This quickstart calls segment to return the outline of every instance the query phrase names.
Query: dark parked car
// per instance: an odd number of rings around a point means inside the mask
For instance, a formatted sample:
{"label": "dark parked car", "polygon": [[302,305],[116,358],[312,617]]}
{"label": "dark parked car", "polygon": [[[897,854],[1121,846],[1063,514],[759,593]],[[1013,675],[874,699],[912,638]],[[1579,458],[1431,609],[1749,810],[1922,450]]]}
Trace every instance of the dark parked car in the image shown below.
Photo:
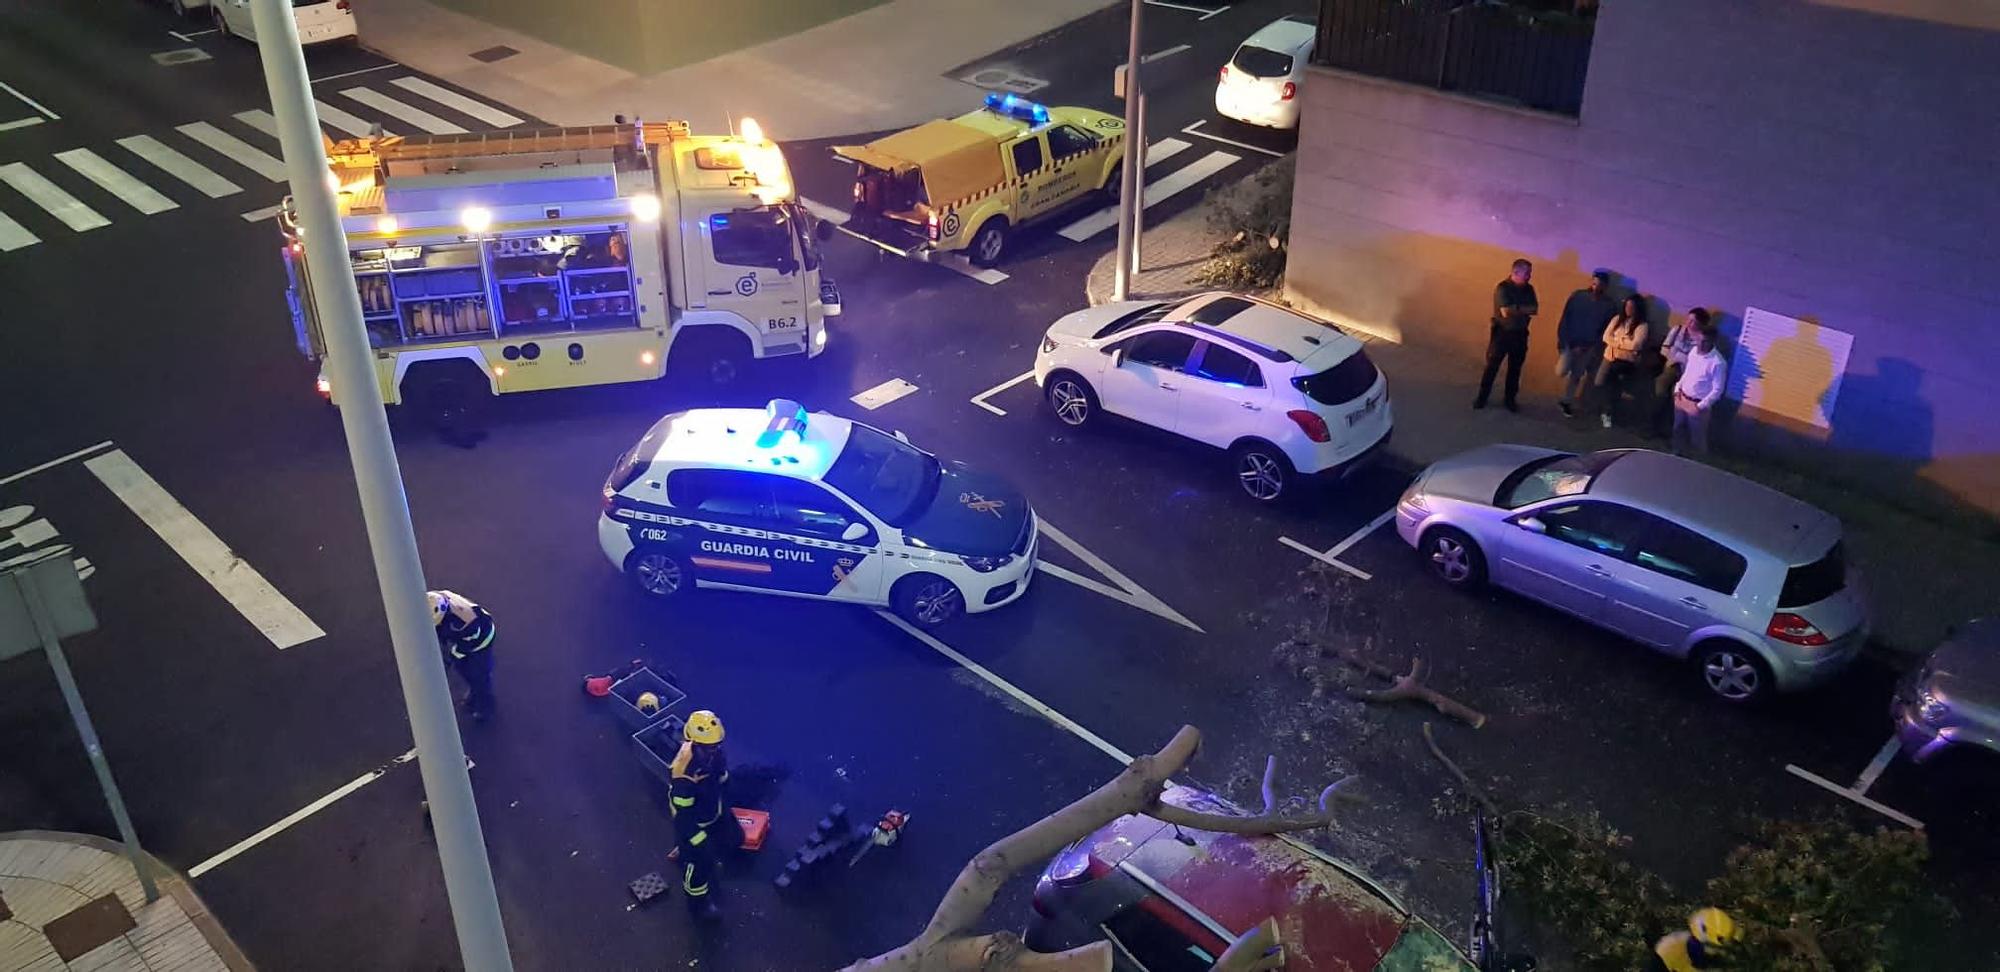
{"label": "dark parked car", "polygon": [[1891,706],[1904,751],[1917,761],[1927,760],[1949,747],[1977,746],[2000,754],[2000,618],[1989,618],[1970,623],[1958,629],[1926,659],[1925,664],[1902,682]]}
{"label": "dark parked car", "polygon": [[[1463,953],[1388,892],[1355,869],[1299,841],[1279,836],[1237,836],[1178,828],[1149,817],[1127,815],[1069,847],[1047,866],[1035,889],[1027,942],[1038,950],[1057,951],[1109,937],[1114,943],[1114,968],[1120,972],[1204,972],[1236,936],[1275,916],[1289,972],[1475,972]],[[1228,814],[1238,812],[1212,795],[1186,787],[1172,787],[1162,797],[1168,803],[1200,811]]]}

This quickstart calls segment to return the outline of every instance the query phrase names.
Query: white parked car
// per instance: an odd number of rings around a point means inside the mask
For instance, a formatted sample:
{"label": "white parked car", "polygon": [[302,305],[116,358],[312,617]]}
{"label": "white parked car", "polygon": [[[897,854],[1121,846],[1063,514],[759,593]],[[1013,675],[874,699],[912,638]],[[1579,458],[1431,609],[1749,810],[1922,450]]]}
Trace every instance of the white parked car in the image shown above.
{"label": "white parked car", "polygon": [[1341,475],[1359,466],[1390,438],[1393,422],[1386,382],[1356,339],[1332,325],[1245,295],[1209,293],[1173,302],[1115,302],[1065,315],[1048,328],[1036,359],[1034,377],[1056,419],[1071,427],[1085,426],[1102,410],[1228,451],[1241,488],[1253,498],[1267,503],[1288,495],[1301,475]]}
{"label": "white parked car", "polygon": [[1216,109],[1220,115],[1255,125],[1280,129],[1297,128],[1299,117],[1298,89],[1316,38],[1316,24],[1311,18],[1288,16],[1261,28],[1238,47],[1230,61],[1221,68],[1215,99]]}
{"label": "white parked car", "polygon": [[[349,0],[291,0],[300,41],[303,46],[354,38],[357,31]],[[212,11],[216,27],[224,33],[255,42],[257,38],[248,0],[206,0]],[[187,6],[197,5],[188,1]]]}

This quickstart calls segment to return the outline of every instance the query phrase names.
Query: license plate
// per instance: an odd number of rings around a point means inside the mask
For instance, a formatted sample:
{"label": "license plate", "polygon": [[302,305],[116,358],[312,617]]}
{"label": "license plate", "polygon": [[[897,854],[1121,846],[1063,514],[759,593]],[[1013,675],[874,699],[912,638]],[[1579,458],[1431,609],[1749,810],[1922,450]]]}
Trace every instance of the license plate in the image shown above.
{"label": "license plate", "polygon": [[1353,426],[1374,412],[1381,404],[1382,396],[1378,395],[1367,399],[1360,409],[1347,415],[1346,421],[1349,426]]}

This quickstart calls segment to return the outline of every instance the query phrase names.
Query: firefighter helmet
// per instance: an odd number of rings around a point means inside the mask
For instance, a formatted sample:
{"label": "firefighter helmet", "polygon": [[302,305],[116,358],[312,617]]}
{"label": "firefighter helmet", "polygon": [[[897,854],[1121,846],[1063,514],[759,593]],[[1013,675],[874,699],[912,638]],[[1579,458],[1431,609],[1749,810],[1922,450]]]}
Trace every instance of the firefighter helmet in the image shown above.
{"label": "firefighter helmet", "polygon": [[705,709],[694,712],[688,717],[684,729],[685,740],[700,744],[713,745],[722,742],[724,735],[723,725],[715,713]]}
{"label": "firefighter helmet", "polygon": [[656,693],[649,691],[639,693],[634,704],[642,713],[651,714],[659,711],[661,703]]}
{"label": "firefighter helmet", "polygon": [[429,603],[433,626],[441,624],[444,616],[450,605],[451,596],[449,592],[443,591],[429,591],[426,596]]}
{"label": "firefighter helmet", "polygon": [[1705,907],[1695,912],[1690,918],[1689,924],[1690,932],[1695,939],[1708,946],[1722,946],[1730,944],[1740,938],[1740,932],[1734,920],[1723,910],[1713,907]]}

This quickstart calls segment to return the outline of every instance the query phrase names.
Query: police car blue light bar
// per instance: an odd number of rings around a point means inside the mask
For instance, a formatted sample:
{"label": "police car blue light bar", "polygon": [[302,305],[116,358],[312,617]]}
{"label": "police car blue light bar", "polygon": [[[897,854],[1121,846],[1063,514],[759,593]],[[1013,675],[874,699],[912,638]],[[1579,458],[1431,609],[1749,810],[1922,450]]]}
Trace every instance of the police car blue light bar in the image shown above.
{"label": "police car blue light bar", "polygon": [[1009,117],[1039,125],[1049,122],[1048,107],[1035,102],[1020,98],[1013,94],[989,93],[985,99],[985,108]]}
{"label": "police car blue light bar", "polygon": [[796,435],[795,441],[802,440],[807,422],[807,410],[800,404],[792,400],[774,399],[767,406],[767,413],[770,417],[765,429],[760,435],[756,443],[759,448],[772,448],[782,443],[787,432]]}

